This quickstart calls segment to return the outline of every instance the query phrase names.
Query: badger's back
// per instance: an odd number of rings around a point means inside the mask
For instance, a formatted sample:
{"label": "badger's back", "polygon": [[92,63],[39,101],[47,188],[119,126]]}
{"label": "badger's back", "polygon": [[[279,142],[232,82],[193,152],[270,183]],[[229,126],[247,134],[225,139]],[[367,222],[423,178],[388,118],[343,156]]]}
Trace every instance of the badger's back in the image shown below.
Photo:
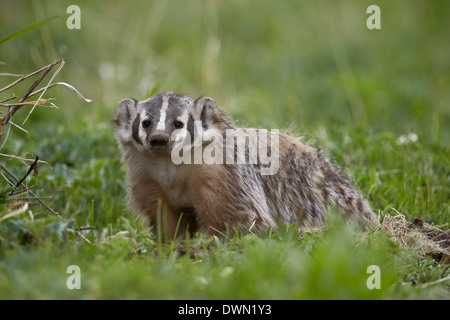
{"label": "badger's back", "polygon": [[322,226],[325,220],[325,209],[330,206],[335,206],[346,214],[352,214],[362,217],[364,221],[373,222],[378,219],[360,192],[345,173],[340,170],[321,154],[320,149],[288,135],[280,134],[280,169],[276,175],[261,176],[268,199],[271,211],[278,216],[274,217],[286,223],[293,223],[298,222],[303,225]]}

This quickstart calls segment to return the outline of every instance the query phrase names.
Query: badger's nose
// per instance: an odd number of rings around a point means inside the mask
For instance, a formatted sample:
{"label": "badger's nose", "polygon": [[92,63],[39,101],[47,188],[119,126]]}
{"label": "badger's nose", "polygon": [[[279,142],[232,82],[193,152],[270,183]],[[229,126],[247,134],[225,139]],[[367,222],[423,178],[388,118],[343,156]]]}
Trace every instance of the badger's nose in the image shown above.
{"label": "badger's nose", "polygon": [[157,135],[153,135],[150,139],[150,145],[153,147],[163,147],[167,146],[169,141],[169,137],[167,135],[159,134],[155,134]]}

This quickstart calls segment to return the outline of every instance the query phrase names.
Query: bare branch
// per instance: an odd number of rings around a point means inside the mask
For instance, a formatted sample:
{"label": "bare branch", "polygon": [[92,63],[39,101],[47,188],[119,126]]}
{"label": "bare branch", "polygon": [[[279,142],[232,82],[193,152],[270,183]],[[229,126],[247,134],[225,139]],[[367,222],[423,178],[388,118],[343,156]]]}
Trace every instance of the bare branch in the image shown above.
{"label": "bare branch", "polygon": [[0,103],[5,103],[6,102],[14,99],[18,97],[14,95],[14,96],[11,97],[4,100],[0,101]]}
{"label": "bare branch", "polygon": [[[27,188],[27,186],[22,183],[22,186],[27,189],[28,193],[35,197],[38,202],[54,215],[58,217],[62,222],[66,222],[64,218],[62,218],[60,214],[53,209],[46,204],[46,203],[39,199],[39,197],[33,192]],[[19,183],[19,179],[2,164],[0,162],[0,168],[5,172],[14,180]],[[92,242],[79,232],[77,230],[69,229],[74,231],[78,236],[90,244],[92,244]]]}
{"label": "bare branch", "polygon": [[[64,65],[65,63],[63,59],[60,59],[58,63],[60,62],[60,64],[58,68],[51,78],[47,85],[42,92],[38,99],[38,101],[41,100],[41,99],[43,95],[46,91],[56,76],[60,71]],[[37,104],[37,102],[32,108],[26,117],[22,124],[26,124],[25,123],[34,110]],[[35,87],[32,86],[27,92],[26,95],[25,93],[26,99],[24,100],[28,99],[30,94],[31,94]],[[50,71],[51,67],[50,69],[46,69],[43,74],[45,77],[46,72]]]}
{"label": "bare branch", "polygon": [[[56,64],[60,63],[64,60],[62,59],[59,60],[54,62],[46,67],[40,69],[40,70],[36,71],[31,74],[21,78],[6,87],[2,89],[0,89],[0,92],[10,88],[21,81],[41,71],[43,71],[39,78],[35,81],[25,94],[20,100],[19,103],[25,102],[29,97],[29,96],[36,87]],[[3,126],[8,123],[8,122],[14,114],[14,113],[18,111],[22,106],[18,105],[20,106],[16,106],[10,111],[8,113],[2,120],[2,124]]]}
{"label": "bare branch", "polygon": [[1,89],[0,88],[0,93],[14,86],[24,80],[50,67],[54,67],[51,65],[53,65],[60,62],[63,59],[61,59],[57,61],[31,73],[25,76],[24,76],[10,84],[5,87]]}
{"label": "bare branch", "polygon": [[22,183],[31,172],[31,171],[35,170],[36,167],[39,159],[39,156],[36,156],[35,160],[30,166],[26,174],[18,181],[13,190],[10,194],[11,196],[13,193]]}

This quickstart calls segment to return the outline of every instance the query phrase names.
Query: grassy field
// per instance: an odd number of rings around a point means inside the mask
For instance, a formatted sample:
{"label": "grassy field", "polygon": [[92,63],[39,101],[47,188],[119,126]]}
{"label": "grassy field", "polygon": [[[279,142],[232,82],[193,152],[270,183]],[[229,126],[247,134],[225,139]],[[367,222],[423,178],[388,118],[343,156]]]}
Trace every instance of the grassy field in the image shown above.
{"label": "grassy field", "polygon": [[[66,25],[70,1],[3,1],[0,5],[0,39],[41,20],[59,15],[44,25],[0,45],[0,73],[27,74],[63,57],[65,64],[55,79],[75,86],[92,103],[87,103],[62,86],[51,87],[46,94],[60,109],[37,109],[23,127],[29,134],[12,127],[2,153],[28,158],[39,157],[50,165],[39,164],[37,176],[29,175],[24,182],[39,196],[54,196],[48,203],[64,218],[63,222],[40,205],[6,219],[12,187],[0,176],[0,299],[450,299],[449,258],[423,245],[417,227],[407,227],[407,222],[437,226],[443,230],[449,230],[450,204],[450,25],[448,1],[269,1],[169,1],[120,2],[100,1],[80,1],[81,29],[69,30]],[[314,232],[283,225],[258,235],[242,235],[225,242],[200,234],[180,242],[163,245],[146,221],[132,214],[126,206],[125,173],[110,124],[119,100],[130,97],[143,99],[158,91],[182,92],[194,98],[203,95],[212,96],[239,126],[268,128],[303,136],[347,171],[385,223],[379,228],[367,232],[333,219],[325,232]],[[381,30],[368,30],[366,8],[373,3],[381,7]],[[22,178],[30,164],[0,155],[0,163]],[[66,285],[68,265],[80,266],[81,290],[69,290]],[[371,265],[380,267],[381,289],[368,289]],[[13,88],[16,95],[24,94],[36,77]],[[30,107],[22,108],[13,117],[14,122],[21,125]],[[90,245],[70,230],[88,226],[96,228],[80,232],[94,245]],[[1,89],[16,79],[10,76],[0,76]],[[0,101],[10,97],[13,91],[0,92]],[[2,118],[7,109],[1,106]]]}

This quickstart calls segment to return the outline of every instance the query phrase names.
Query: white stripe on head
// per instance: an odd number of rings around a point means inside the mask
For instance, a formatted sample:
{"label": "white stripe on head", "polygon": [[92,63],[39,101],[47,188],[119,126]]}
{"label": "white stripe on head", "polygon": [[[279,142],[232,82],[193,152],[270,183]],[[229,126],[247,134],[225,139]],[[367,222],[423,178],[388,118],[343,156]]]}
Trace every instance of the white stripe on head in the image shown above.
{"label": "white stripe on head", "polygon": [[163,98],[163,102],[161,108],[160,114],[160,118],[156,128],[156,130],[165,130],[165,124],[166,114],[169,102],[169,97],[168,95],[164,95]]}

